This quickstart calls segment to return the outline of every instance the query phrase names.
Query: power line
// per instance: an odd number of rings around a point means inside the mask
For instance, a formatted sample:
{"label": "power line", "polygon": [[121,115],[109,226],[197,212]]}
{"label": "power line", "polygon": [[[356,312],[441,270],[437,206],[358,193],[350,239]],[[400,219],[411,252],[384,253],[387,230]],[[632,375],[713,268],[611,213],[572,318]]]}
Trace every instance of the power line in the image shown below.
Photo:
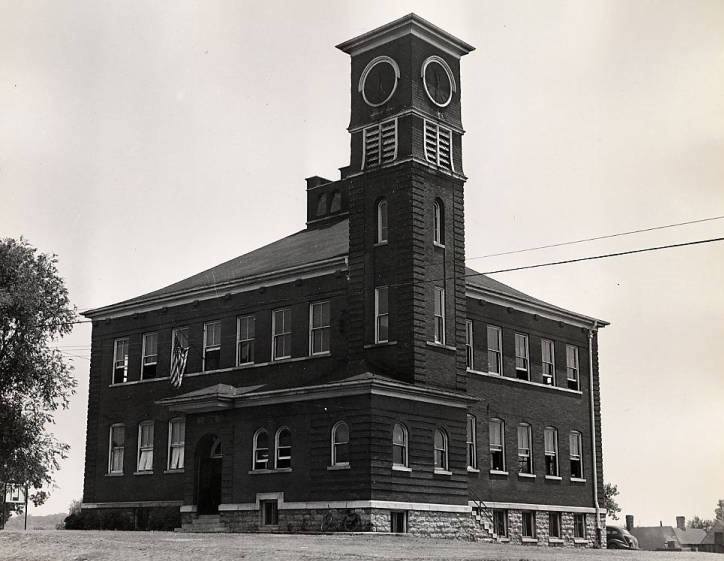
{"label": "power line", "polygon": [[652,227],[622,232],[613,234],[597,236],[564,242],[555,243],[546,245],[508,251],[467,258],[465,260],[473,260],[528,252],[570,245],[578,244],[586,242],[614,238],[634,234],[654,231],[681,226],[694,224],[724,219],[724,215],[694,220]]}

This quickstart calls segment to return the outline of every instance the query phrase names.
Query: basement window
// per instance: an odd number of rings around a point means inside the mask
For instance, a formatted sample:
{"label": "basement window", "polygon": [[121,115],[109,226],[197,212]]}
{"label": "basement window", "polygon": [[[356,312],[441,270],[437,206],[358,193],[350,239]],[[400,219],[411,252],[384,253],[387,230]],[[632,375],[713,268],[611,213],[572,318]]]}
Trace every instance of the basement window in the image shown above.
{"label": "basement window", "polygon": [[493,530],[495,534],[499,537],[508,537],[508,511],[503,509],[494,509],[492,513],[493,519]]}
{"label": "basement window", "polygon": [[391,511],[391,533],[407,533],[408,529],[408,515],[407,511]]}
{"label": "basement window", "polygon": [[561,513],[557,512],[549,512],[549,537],[554,538],[562,538],[561,529]]}
{"label": "basement window", "polygon": [[278,517],[278,500],[260,500],[262,523],[263,526],[276,526],[279,524]]}
{"label": "basement window", "polygon": [[586,539],[586,515],[581,513],[581,514],[576,513],[574,516],[574,538],[582,539]]}
{"label": "basement window", "polygon": [[536,525],[535,512],[531,511],[523,511],[522,514],[522,536],[526,538],[536,538]]}

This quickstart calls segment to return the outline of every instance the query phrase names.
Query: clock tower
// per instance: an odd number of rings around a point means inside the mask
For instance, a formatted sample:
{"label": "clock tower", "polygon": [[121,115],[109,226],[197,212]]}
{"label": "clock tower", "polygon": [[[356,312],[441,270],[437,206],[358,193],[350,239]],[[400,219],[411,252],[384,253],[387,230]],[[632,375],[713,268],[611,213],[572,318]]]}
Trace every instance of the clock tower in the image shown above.
{"label": "clock tower", "polygon": [[465,289],[463,189],[461,100],[460,59],[474,48],[415,14],[411,14],[336,46],[351,56],[350,165],[341,171],[349,191],[349,338],[351,369],[367,370],[421,385],[465,391]]}

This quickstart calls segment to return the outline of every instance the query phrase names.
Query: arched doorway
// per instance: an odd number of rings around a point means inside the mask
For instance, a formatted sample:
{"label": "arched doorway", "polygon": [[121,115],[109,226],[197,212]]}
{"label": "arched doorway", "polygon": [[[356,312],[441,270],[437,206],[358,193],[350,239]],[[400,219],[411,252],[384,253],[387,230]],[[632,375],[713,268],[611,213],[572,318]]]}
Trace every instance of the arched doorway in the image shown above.
{"label": "arched doorway", "polygon": [[196,476],[195,487],[195,502],[198,514],[213,514],[218,512],[218,507],[221,501],[221,476],[223,453],[220,439],[214,435],[206,435],[197,443],[195,457]]}

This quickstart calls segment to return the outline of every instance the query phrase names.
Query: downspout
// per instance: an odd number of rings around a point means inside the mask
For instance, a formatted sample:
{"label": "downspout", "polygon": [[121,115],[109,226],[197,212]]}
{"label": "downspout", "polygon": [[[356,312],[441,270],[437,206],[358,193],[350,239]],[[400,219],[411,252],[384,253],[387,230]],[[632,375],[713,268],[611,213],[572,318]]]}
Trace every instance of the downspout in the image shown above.
{"label": "downspout", "polygon": [[589,348],[589,385],[590,407],[591,428],[593,461],[593,492],[596,521],[596,536],[598,548],[601,546],[601,539],[602,535],[600,523],[600,510],[598,492],[597,456],[596,433],[595,408],[593,370],[593,335],[597,327],[597,321],[594,321],[593,327],[588,330]]}

